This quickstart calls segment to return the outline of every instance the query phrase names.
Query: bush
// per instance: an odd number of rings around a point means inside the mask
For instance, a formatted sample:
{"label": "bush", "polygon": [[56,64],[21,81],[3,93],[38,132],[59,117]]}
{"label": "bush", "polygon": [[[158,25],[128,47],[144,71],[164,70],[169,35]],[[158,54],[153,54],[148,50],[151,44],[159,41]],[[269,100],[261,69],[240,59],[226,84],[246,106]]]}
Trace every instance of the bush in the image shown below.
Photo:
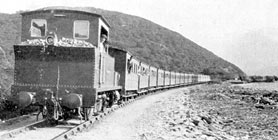
{"label": "bush", "polygon": [[265,82],[274,82],[275,80],[274,76],[265,76]]}

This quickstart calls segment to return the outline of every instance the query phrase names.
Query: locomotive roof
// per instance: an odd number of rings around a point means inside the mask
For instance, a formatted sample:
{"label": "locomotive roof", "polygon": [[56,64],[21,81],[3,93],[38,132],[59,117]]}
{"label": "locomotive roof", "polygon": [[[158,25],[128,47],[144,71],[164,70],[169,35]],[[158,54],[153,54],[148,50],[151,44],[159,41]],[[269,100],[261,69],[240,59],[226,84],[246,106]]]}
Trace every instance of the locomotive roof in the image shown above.
{"label": "locomotive roof", "polygon": [[88,10],[84,10],[79,8],[67,7],[45,7],[47,8],[43,8],[31,11],[23,12],[21,14],[22,16],[36,13],[52,12],[58,11],[63,12],[72,12],[82,14],[86,14],[96,16],[102,19],[109,28],[111,27],[105,18],[101,15]]}

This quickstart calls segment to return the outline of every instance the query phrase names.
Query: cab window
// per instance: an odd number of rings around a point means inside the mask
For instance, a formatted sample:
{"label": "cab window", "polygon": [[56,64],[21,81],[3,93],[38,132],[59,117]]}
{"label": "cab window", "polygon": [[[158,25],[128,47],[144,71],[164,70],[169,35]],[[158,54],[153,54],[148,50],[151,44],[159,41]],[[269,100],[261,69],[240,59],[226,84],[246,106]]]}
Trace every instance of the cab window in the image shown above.
{"label": "cab window", "polygon": [[78,20],[74,21],[74,38],[77,39],[88,39],[89,37],[89,21],[85,20]]}
{"label": "cab window", "polygon": [[30,30],[31,34],[31,37],[45,37],[47,28],[47,23],[45,19],[32,19],[31,22],[31,26]]}

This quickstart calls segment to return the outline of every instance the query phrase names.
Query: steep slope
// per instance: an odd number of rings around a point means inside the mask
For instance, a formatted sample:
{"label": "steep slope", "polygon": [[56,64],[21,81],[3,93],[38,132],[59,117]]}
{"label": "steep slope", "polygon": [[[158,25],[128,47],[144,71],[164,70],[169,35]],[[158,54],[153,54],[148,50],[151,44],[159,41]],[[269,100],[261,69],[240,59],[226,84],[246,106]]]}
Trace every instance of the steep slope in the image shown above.
{"label": "steep slope", "polygon": [[[176,32],[171,31],[157,24],[142,18],[121,13],[103,10],[90,7],[77,7],[69,9],[78,9],[98,13],[102,15],[107,19],[111,26],[110,37],[111,45],[126,49],[143,61],[154,66],[169,70],[182,72],[199,73],[212,74],[224,77],[230,77],[236,75],[245,75],[239,68],[232,64],[215,55],[211,52],[201,47],[195,43],[187,39]],[[8,84],[2,84],[5,90],[12,81],[12,72],[10,69],[12,68],[13,60],[12,45],[18,43],[20,38],[20,33],[21,19],[19,14],[0,14],[0,47],[2,47],[5,53],[5,59],[1,60],[1,65],[7,62],[7,69],[0,68],[0,72],[8,77]],[[2,77],[0,81],[4,81]]]}

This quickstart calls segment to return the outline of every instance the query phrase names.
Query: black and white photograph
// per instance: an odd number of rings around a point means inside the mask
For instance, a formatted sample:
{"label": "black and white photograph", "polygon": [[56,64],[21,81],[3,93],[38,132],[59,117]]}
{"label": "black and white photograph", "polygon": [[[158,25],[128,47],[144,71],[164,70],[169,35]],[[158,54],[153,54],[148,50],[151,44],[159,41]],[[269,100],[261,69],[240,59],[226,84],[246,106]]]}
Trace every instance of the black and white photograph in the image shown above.
{"label": "black and white photograph", "polygon": [[0,10],[0,140],[7,140],[278,140],[278,1],[274,0],[54,0],[9,0],[1,1]]}

